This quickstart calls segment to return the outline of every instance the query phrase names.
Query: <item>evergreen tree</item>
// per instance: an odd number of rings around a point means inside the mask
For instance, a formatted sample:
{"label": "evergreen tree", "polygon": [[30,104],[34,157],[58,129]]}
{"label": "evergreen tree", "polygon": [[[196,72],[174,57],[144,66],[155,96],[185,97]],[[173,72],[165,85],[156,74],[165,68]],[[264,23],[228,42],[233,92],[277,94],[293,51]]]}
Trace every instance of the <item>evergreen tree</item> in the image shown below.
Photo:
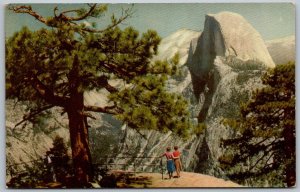
{"label": "evergreen tree", "polygon": [[51,163],[52,164],[47,164],[48,172],[52,167],[52,172],[48,173],[51,175],[55,174],[56,180],[59,182],[65,182],[65,177],[69,174],[67,173],[71,173],[71,170],[68,163],[70,159],[68,155],[68,151],[66,146],[62,137],[56,136],[53,141],[53,146],[50,150],[46,152],[47,155],[45,161],[48,163],[48,155],[51,160]]}
{"label": "evergreen tree", "polygon": [[235,129],[236,133],[235,138],[223,140],[222,144],[225,148],[225,154],[219,158],[222,167],[231,179],[242,182],[248,178],[252,178],[256,179],[263,178],[271,182],[276,180],[277,184],[282,183],[290,187],[295,185],[296,178],[295,159],[295,63],[289,63],[284,65],[278,65],[273,69],[269,71],[262,77],[262,81],[265,86],[264,88],[254,93],[252,99],[247,103],[242,105],[240,118],[235,120],[231,119],[224,122],[226,125]]}
{"label": "evergreen tree", "polygon": [[[113,15],[111,19],[111,23],[102,29],[97,28],[94,22],[91,26],[84,23],[90,19],[99,18],[99,23],[107,9],[105,5],[89,4],[84,8],[61,11],[55,6],[52,17],[45,17],[26,5],[22,6],[18,5],[8,7],[12,12],[28,14],[46,26],[38,31],[30,31],[26,26],[6,41],[6,98],[17,98],[21,100],[32,101],[30,108],[30,114],[26,115],[23,121],[31,119],[36,115],[53,107],[61,107],[68,116],[72,156],[77,182],[88,183],[91,167],[91,156],[89,147],[87,117],[93,118],[89,112],[97,112],[111,114],[136,129],[153,129],[161,131],[170,130],[182,136],[187,136],[188,121],[187,102],[180,96],[174,93],[169,93],[165,87],[168,76],[176,73],[178,60],[178,56],[170,61],[161,61],[151,62],[151,58],[157,53],[160,38],[155,31],[149,30],[141,35],[132,26],[121,30],[118,26],[132,16],[132,8],[122,10],[122,15],[118,18]],[[110,104],[104,107],[96,106],[88,106],[84,104],[84,91],[99,90],[106,89],[109,93]],[[120,80],[124,82],[124,87],[114,87],[110,80]]]}

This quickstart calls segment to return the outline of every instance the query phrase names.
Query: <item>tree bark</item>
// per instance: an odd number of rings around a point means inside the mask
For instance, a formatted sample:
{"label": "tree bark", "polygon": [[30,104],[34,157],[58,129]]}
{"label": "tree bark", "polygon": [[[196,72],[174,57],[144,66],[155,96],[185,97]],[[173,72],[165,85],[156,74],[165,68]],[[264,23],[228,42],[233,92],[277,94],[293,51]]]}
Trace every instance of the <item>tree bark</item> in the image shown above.
{"label": "tree bark", "polygon": [[296,182],[296,172],[295,151],[296,153],[295,149],[296,141],[295,143],[294,129],[296,129],[292,126],[286,126],[283,133],[284,133],[284,139],[285,147],[284,145],[286,160],[287,160],[286,167],[286,179],[287,187],[294,187]]}
{"label": "tree bark", "polygon": [[75,170],[76,184],[80,187],[87,185],[90,178],[92,174],[91,171],[92,162],[91,161],[91,155],[88,143],[88,127],[85,121],[85,117],[83,113],[84,108],[83,101],[83,93],[77,93],[76,95],[72,95],[67,110],[69,121],[70,140],[71,140],[72,155],[74,170]]}

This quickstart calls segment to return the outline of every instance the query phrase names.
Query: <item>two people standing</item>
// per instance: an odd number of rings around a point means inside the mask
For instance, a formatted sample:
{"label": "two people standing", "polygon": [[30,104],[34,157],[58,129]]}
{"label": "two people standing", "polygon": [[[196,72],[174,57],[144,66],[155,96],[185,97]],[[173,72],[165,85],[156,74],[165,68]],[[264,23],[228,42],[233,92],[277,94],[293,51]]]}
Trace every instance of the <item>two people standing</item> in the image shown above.
{"label": "two people standing", "polygon": [[169,176],[169,180],[170,179],[173,177],[173,173],[176,169],[177,177],[178,179],[180,176],[180,172],[182,169],[182,165],[180,159],[180,152],[178,150],[178,146],[175,146],[174,149],[175,150],[172,154],[171,149],[172,148],[168,147],[167,146],[166,151],[161,157],[165,156],[167,159],[167,168]]}

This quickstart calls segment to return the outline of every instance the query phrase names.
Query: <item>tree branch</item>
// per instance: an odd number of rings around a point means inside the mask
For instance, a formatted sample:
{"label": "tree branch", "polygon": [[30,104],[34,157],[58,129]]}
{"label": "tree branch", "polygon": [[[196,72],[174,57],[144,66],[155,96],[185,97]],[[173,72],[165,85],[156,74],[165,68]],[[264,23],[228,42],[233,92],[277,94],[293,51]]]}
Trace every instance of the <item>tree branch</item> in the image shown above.
{"label": "tree branch", "polygon": [[[97,5],[98,4],[92,4],[94,5],[89,5],[90,9],[83,15],[79,17],[72,17],[64,15],[67,13],[80,11],[78,10],[69,10],[62,12],[61,12],[58,16],[56,12],[58,9],[56,6],[54,9],[54,17],[51,17],[49,20],[56,21],[62,21],[69,24],[71,26],[76,26],[80,25],[74,22],[75,21],[79,21],[83,20],[92,15],[92,13],[95,9]],[[123,21],[132,16],[132,7],[124,11],[123,9],[122,12],[122,16],[116,20],[114,20],[112,24],[108,25],[105,29],[100,30],[92,28],[86,27],[81,28],[81,30],[77,32],[83,36],[85,32],[98,33],[102,33],[115,27],[122,23]],[[41,22],[45,24],[50,27],[59,27],[54,23],[56,22],[48,22],[48,20],[39,14],[37,12],[33,11],[31,6],[11,6],[13,7],[8,8],[16,13],[24,13],[28,14],[32,16]]]}
{"label": "tree branch", "polygon": [[[253,147],[258,148],[258,145],[264,148],[265,149],[263,157],[264,157],[266,153],[270,152],[272,149],[273,148],[269,149],[268,148],[269,146],[274,145],[276,141],[279,141],[276,139],[274,140],[270,143],[268,145],[264,145],[263,142],[260,142],[256,144],[255,143]],[[240,161],[244,160],[248,158],[253,157],[254,154],[260,151],[261,150],[255,150],[255,153],[251,153],[249,152],[246,154],[242,154],[246,156],[239,156],[237,157],[239,160]],[[255,166],[257,164],[256,162]],[[252,166],[251,170],[253,168]],[[261,145],[258,144],[263,144]],[[259,159],[258,161],[260,161]]]}
{"label": "tree branch", "polygon": [[37,92],[43,99],[52,105],[56,106],[65,107],[66,101],[67,103],[67,98],[61,97],[54,94],[54,92],[48,89],[35,75],[31,75],[29,78],[25,78]]}
{"label": "tree branch", "polygon": [[95,33],[102,33],[111,29],[122,23],[123,21],[132,16],[133,13],[131,13],[132,8],[130,8],[122,11],[122,16],[116,21],[110,25],[108,25],[105,29],[99,30],[86,27],[82,29],[83,31]]}
{"label": "tree branch", "polygon": [[264,154],[255,162],[255,164],[250,167],[248,171],[250,172],[253,168],[255,168],[258,163],[261,162],[266,155],[266,153],[262,153]]}
{"label": "tree branch", "polygon": [[125,14],[124,16],[122,12],[122,16],[114,23],[110,25],[104,29],[102,30],[98,30],[98,33],[101,33],[109,30],[115,27],[123,22],[123,21],[132,16],[132,13],[130,13],[131,9],[127,9],[126,11],[125,9]]}
{"label": "tree branch", "polygon": [[[130,72],[125,69],[121,67],[117,67],[119,66],[117,64],[109,63],[103,63],[99,64],[101,65],[108,70],[112,72],[119,77],[123,77],[122,78],[126,77],[131,78],[135,77],[134,72]],[[140,74],[142,74],[141,72]]]}
{"label": "tree branch", "polygon": [[118,92],[118,89],[114,87],[108,83],[108,77],[104,75],[102,76],[100,76],[97,81],[98,82],[95,82],[98,87],[102,87],[106,89],[108,92],[113,93]]}
{"label": "tree branch", "polygon": [[32,111],[28,114],[26,114],[24,115],[22,120],[15,125],[14,128],[15,128],[24,122],[31,119],[33,117],[41,113],[46,110],[50,109],[51,108],[55,106],[53,105],[47,105],[49,106],[45,106],[41,108],[35,109],[37,110]]}
{"label": "tree branch", "polygon": [[69,21],[79,21],[84,19],[91,15],[92,11],[94,11],[96,7],[97,4],[93,4],[90,8],[88,12],[83,15],[79,17],[69,17],[65,16],[66,13],[75,12],[79,11],[77,10],[71,10],[65,11],[60,13],[60,15],[64,15],[64,18],[68,20]]}
{"label": "tree branch", "polygon": [[[270,165],[270,164],[268,164],[269,159],[270,160],[274,156],[275,152],[273,151],[266,161],[266,162],[264,166],[263,169],[265,169],[267,166]],[[272,164],[272,163],[271,164]]]}
{"label": "tree branch", "polygon": [[41,22],[47,25],[48,25],[47,23],[47,19],[43,17],[34,11],[33,11],[31,6],[17,6],[15,7],[10,7],[9,10],[11,10],[15,12],[16,13],[26,13],[34,17]]}
{"label": "tree branch", "polygon": [[119,114],[123,112],[123,110],[114,105],[114,106],[99,107],[95,106],[85,106],[84,109],[86,111],[98,112],[103,113],[112,114],[114,115]]}
{"label": "tree branch", "polygon": [[98,119],[91,114],[87,112],[82,112],[82,115],[86,117],[88,117],[95,120]]}
{"label": "tree branch", "polygon": [[[267,150],[265,150],[262,156],[258,159],[254,165],[249,168],[249,172],[250,171],[254,168],[255,168],[258,163],[264,159],[264,157],[266,157],[269,153],[270,152],[273,150],[271,149]],[[271,157],[274,153],[273,151],[271,154]],[[275,142],[273,141],[271,144],[272,144]],[[270,157],[269,157],[267,161],[268,161]]]}
{"label": "tree branch", "polygon": [[115,93],[118,92],[118,89],[117,89],[109,84],[108,82],[104,87],[105,89],[111,93]]}

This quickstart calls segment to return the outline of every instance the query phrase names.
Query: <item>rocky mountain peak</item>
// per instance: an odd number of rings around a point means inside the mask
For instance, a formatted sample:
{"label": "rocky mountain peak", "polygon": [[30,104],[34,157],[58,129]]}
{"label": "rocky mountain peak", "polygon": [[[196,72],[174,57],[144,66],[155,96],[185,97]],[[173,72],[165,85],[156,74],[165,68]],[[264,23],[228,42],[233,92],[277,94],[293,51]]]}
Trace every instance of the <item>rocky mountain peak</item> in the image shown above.
{"label": "rocky mountain peak", "polygon": [[200,32],[188,29],[183,28],[181,29],[162,39],[162,40],[158,49],[158,55],[153,58],[153,60],[158,60],[169,59],[173,57],[176,53],[179,53],[180,58],[179,63],[181,65],[185,64],[186,61],[188,56],[189,47],[191,39],[195,38],[198,39],[200,34]]}
{"label": "rocky mountain peak", "polygon": [[[217,25],[219,25],[219,29],[214,29],[219,31],[223,38],[225,49],[223,53],[226,57],[230,56],[234,56],[243,61],[253,60],[261,62],[265,66],[273,68],[275,65],[273,61],[261,36],[247,20],[240,15],[236,13],[228,12],[221,12],[221,13],[213,15],[206,16],[211,18],[212,22],[216,22]],[[220,54],[222,55],[222,51]]]}
{"label": "rocky mountain peak", "polygon": [[[191,73],[192,77],[195,94],[196,98],[203,91],[204,87],[197,89],[197,85],[202,84],[210,78],[214,63],[216,58],[220,56],[224,60],[230,60],[230,63],[236,62],[242,65],[248,65],[253,63],[262,67],[268,67],[273,68],[275,65],[260,34],[255,30],[249,22],[240,15],[236,13],[226,12],[222,12],[217,14],[207,14],[205,20],[204,29],[197,41],[191,41],[190,49],[187,64]],[[227,62],[223,62],[223,64],[228,64]]]}

